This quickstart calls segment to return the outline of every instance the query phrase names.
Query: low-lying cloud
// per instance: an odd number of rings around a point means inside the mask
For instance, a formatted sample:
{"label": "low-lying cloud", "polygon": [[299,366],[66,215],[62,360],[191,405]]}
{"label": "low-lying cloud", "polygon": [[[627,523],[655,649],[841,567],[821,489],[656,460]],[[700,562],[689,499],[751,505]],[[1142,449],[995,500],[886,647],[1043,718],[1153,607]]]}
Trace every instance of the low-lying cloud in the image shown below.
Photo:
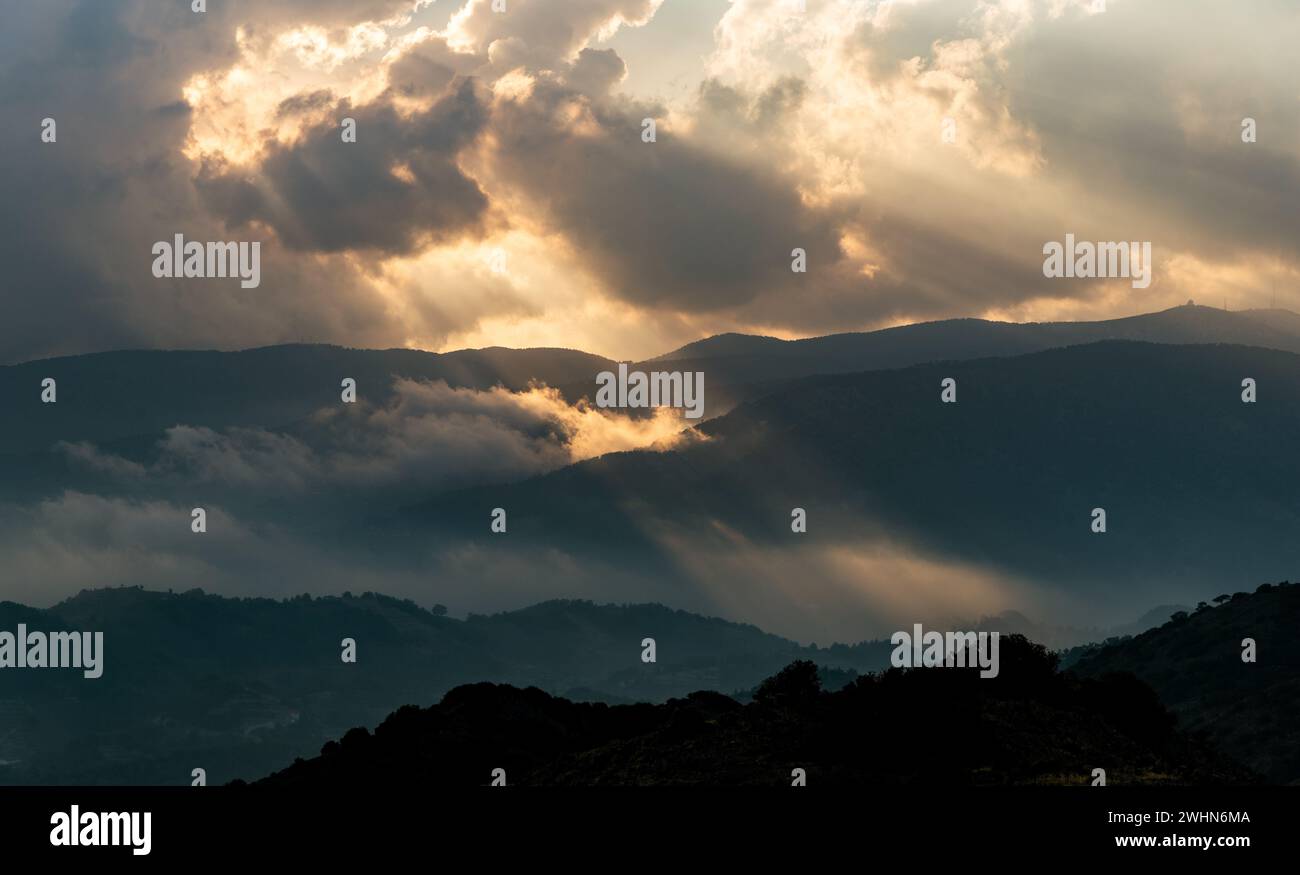
{"label": "low-lying cloud", "polygon": [[157,444],[154,458],[144,462],[105,452],[86,442],[59,445],[69,459],[89,470],[117,478],[123,488],[169,486],[171,491],[197,492],[217,486],[233,500],[295,493],[339,494],[340,500],[395,505],[448,489],[478,484],[519,480],[606,453],[647,448],[666,450],[700,438],[673,409],[657,408],[650,417],[634,417],[580,403],[570,405],[556,389],[538,385],[519,393],[499,387],[484,391],[449,387],[447,383],[398,379],[390,402],[378,407],[364,402],[319,410],[291,434],[246,426],[217,429],[182,424],[169,428]]}

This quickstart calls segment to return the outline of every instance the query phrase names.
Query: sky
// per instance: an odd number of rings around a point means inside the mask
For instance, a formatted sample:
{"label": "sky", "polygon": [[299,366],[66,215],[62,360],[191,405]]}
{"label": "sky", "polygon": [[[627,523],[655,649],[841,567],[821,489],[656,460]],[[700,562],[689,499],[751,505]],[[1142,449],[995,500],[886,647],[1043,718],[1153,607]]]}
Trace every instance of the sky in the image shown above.
{"label": "sky", "polygon": [[[497,12],[491,0],[211,0],[200,13],[186,0],[0,0],[0,258],[8,269],[1,288],[0,363],[121,348],[244,348],[302,340],[375,348],[570,347],[624,360],[651,357],[707,335],[736,331],[794,338],[956,316],[1027,321],[1110,318],[1171,307],[1190,298],[1218,306],[1300,308],[1300,6],[1288,0],[512,0]],[[179,234],[191,241],[260,241],[262,283],[155,278],[151,246]],[[1152,283],[1044,277],[1043,246],[1069,234],[1081,240],[1151,242]],[[341,138],[342,118],[356,120],[356,143]],[[794,249],[806,252],[806,273],[791,270]],[[45,118],[56,120],[55,142],[41,140]]]}

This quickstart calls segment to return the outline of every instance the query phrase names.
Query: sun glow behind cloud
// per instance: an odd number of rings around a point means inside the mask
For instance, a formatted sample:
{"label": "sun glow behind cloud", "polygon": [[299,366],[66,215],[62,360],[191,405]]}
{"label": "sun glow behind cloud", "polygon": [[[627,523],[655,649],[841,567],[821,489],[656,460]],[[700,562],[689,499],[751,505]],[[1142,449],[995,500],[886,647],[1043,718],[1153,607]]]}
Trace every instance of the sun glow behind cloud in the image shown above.
{"label": "sun glow behind cloud", "polygon": [[[1106,168],[1089,155],[1103,135],[1081,119],[1117,125],[1142,114],[1139,102],[1169,111],[1127,129],[1160,145],[1165,122],[1203,152],[1193,160],[1240,168],[1232,110],[1243,86],[1229,77],[1212,91],[1161,82],[1158,64],[1141,85],[1157,96],[1099,102],[1096,87],[1081,84],[1074,98],[1058,92],[1070,72],[1096,76],[1098,64],[1120,65],[1160,17],[1141,5],[1115,0],[1104,11],[1087,0],[809,2],[805,13],[786,0],[684,3],[674,0],[593,0],[559,9],[522,0],[500,15],[486,3],[419,0],[367,21],[234,22],[234,55],[190,73],[179,87],[191,119],[181,153],[199,173],[254,180],[266,159],[337,128],[341,116],[385,106],[415,125],[445,99],[456,76],[473,79],[486,119],[449,160],[487,201],[479,221],[410,234],[419,251],[329,242],[354,272],[348,296],[366,297],[389,319],[381,342],[439,348],[497,343],[578,347],[620,358],[648,357],[704,335],[737,330],[792,337],[874,328],[927,318],[980,315],[1038,319],[1111,316],[1162,308],[1196,296],[1267,307],[1273,286],[1294,287],[1298,261],[1275,240],[1240,235],[1225,247],[1213,248],[1215,213],[1179,206],[1176,193],[1131,184],[1133,167]],[[593,149],[593,162],[606,162],[619,136],[627,153],[660,156],[662,174],[721,164],[797,199],[767,217],[747,203],[717,223],[719,259],[728,237],[747,232],[765,248],[744,250],[760,266],[742,290],[685,295],[673,284],[709,256],[706,235],[659,233],[674,220],[662,214],[632,237],[596,220],[602,241],[551,207],[564,188],[582,187],[585,169],[566,168],[575,178],[550,184],[536,168],[521,176],[519,148]],[[1068,231],[1086,239],[1152,239],[1158,263],[1154,283],[1142,296],[1105,282],[1048,285],[1041,275],[1040,246]],[[680,208],[690,214],[700,187],[687,179],[658,178],[631,159],[626,179],[606,169],[605,186],[681,186]],[[815,253],[807,283],[792,283],[782,263],[818,233],[831,243]],[[429,185],[429,171],[410,153],[383,167],[403,187]],[[1254,146],[1283,176],[1294,175],[1297,147],[1274,140]],[[1170,70],[1194,62],[1164,30],[1151,46]],[[656,246],[672,276],[620,267]],[[651,153],[629,125],[654,116],[661,140]],[[286,226],[263,217],[254,227],[272,241]],[[484,274],[483,261],[504,252],[509,269]],[[572,195],[592,211],[605,207],[592,191]],[[671,76],[642,75],[661,58]],[[505,134],[502,118],[535,125]],[[1269,209],[1284,224],[1287,208],[1281,201]],[[291,255],[305,263],[322,256],[302,250]],[[1133,156],[1154,151],[1138,139]],[[1200,21],[1181,25],[1201,38]],[[1223,199],[1202,190],[1201,204]],[[692,239],[703,254],[683,252]]]}

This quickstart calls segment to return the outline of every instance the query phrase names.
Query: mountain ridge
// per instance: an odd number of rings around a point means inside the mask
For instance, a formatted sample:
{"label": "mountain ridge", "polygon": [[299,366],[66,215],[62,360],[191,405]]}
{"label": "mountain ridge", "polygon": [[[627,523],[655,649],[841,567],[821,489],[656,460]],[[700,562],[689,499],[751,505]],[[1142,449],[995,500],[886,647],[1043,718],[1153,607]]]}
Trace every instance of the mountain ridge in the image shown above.
{"label": "mountain ridge", "polygon": [[[249,426],[280,428],[339,402],[339,382],[346,376],[358,380],[358,396],[380,404],[391,398],[393,378],[446,382],[451,388],[525,390],[536,382],[553,387],[570,403],[594,399],[597,373],[617,367],[614,360],[578,350],[552,347],[512,348],[496,346],[440,352],[397,348],[374,350],[330,344],[297,342],[237,350],[120,350],[54,357],[0,366],[0,408],[12,411],[14,427],[0,432],[0,455],[47,452],[58,442],[123,440],[156,433],[177,424],[219,428]],[[1103,339],[1135,339],[1164,343],[1227,342],[1300,352],[1300,317],[1288,311],[1223,311],[1202,307],[1178,307],[1154,313],[1097,322],[1014,323],[975,319],[953,319],[794,340],[730,333],[701,340],[631,366],[650,370],[668,363],[685,370],[705,370],[707,417],[716,417],[742,402],[806,376],[896,368],[925,363],[1017,355]],[[739,355],[704,355],[713,341],[741,343],[748,351]],[[41,383],[48,376],[58,381],[58,404],[41,404]],[[645,410],[623,410],[628,416],[644,416]]]}
{"label": "mountain ridge", "polygon": [[[813,347],[926,331],[940,331],[955,327],[1004,327],[1031,332],[1077,333],[1087,337],[1076,342],[1115,339],[1141,339],[1140,332],[1160,328],[1159,320],[1177,320],[1186,325],[1189,317],[1210,321],[1199,330],[1207,330],[1211,323],[1232,325],[1258,333],[1261,338],[1286,338],[1287,347],[1273,347],[1266,342],[1258,344],[1272,348],[1291,348],[1300,329],[1300,314],[1281,308],[1256,309],[1232,311],[1197,305],[1181,305],[1162,310],[1111,319],[1037,322],[1013,322],[972,317],[960,317],[911,323],[866,331],[840,332],[803,338],[783,339],[770,336],[728,332],[700,339],[648,360],[654,361],[734,355],[727,347],[738,343],[791,354],[802,353]],[[1289,331],[1260,325],[1266,320],[1279,317],[1294,322]],[[1192,341],[1154,341],[1159,342],[1196,342]]]}

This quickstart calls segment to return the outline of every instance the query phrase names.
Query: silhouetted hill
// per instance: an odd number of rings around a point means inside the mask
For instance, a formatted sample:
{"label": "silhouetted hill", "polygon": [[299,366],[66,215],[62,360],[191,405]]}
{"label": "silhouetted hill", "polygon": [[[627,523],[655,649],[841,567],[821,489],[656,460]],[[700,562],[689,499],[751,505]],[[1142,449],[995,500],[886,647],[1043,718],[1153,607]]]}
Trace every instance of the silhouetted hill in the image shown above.
{"label": "silhouetted hill", "polygon": [[[586,602],[550,602],[513,612],[456,620],[406,601],[375,595],[289,599],[231,599],[194,592],[179,594],[124,588],[86,591],[45,611],[0,601],[0,629],[13,633],[22,622],[32,631],[84,630],[104,632],[103,677],[87,680],[75,669],[0,670],[0,783],[188,783],[191,769],[204,766],[213,782],[263,774],[278,763],[309,752],[353,725],[373,725],[400,704],[433,702],[455,686],[480,680],[537,686],[558,694],[611,701],[660,701],[708,685],[730,690],[751,686],[792,659],[813,657],[848,670],[870,670],[888,663],[887,641],[837,647],[833,655],[745,626],[652,605],[597,605]],[[656,638],[659,662],[649,667],[640,661],[642,638]],[[345,637],[357,641],[357,663],[343,664],[340,644]]]}
{"label": "silhouetted hill", "polygon": [[[1085,677],[1096,677],[1111,672],[1131,672],[1153,688],[1186,729],[1204,733],[1221,749],[1277,783],[1300,784],[1300,633],[1300,585],[1285,583],[1261,586],[1252,594],[1241,592],[1225,597],[1217,607],[1203,604],[1189,614],[1176,615],[1171,621],[1127,640],[1111,644],[1080,658],[1073,670]],[[1255,641],[1257,662],[1243,662],[1243,639]]]}
{"label": "silhouetted hill", "polygon": [[789,786],[793,769],[804,769],[810,786],[1089,784],[1094,768],[1105,768],[1108,784],[1251,782],[1252,776],[1174,729],[1172,718],[1148,688],[1126,675],[1086,681],[1056,672],[1053,655],[1017,635],[1001,642],[1001,673],[983,680],[974,669],[897,670],[861,677],[836,692],[822,691],[814,663],[798,660],[762,683],[747,706],[714,692],[699,692],[658,705],[608,705],[570,702],[536,690],[486,684],[457,687],[432,708],[400,708],[371,733],[358,727],[324,746],[319,757],[300,761],[260,782],[265,785],[313,788],[418,786],[438,788],[489,784],[494,769],[505,769],[507,786],[714,785]]}

